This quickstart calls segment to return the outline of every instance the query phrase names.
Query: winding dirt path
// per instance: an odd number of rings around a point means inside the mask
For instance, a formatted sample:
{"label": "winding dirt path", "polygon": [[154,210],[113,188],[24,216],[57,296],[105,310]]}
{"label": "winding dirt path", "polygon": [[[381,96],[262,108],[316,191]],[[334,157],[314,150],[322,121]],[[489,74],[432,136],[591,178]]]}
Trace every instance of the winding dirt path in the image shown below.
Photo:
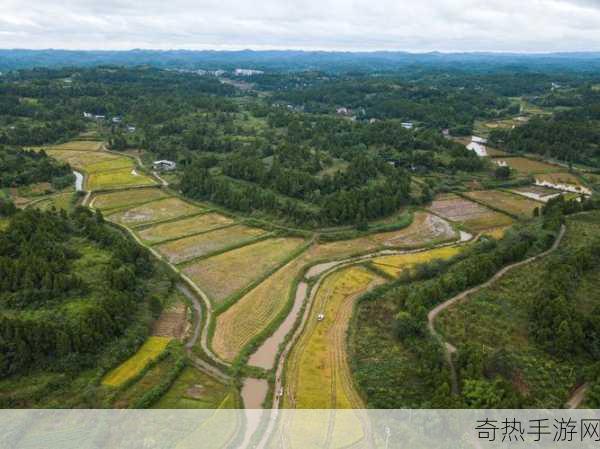
{"label": "winding dirt path", "polygon": [[435,330],[435,321],[440,313],[456,304],[465,300],[471,295],[481,290],[490,286],[507,273],[514,268],[526,265],[547,256],[556,250],[560,244],[564,236],[566,229],[565,225],[562,225],[558,235],[551,248],[542,253],[519,262],[514,263],[505,267],[496,273],[494,276],[484,283],[464,291],[448,300],[438,305],[428,313],[428,328],[431,334],[442,343],[445,350],[445,357],[450,366],[452,381],[452,391],[456,396],[459,392],[457,375],[453,360],[453,355],[457,349],[450,343],[445,341],[442,335]]}

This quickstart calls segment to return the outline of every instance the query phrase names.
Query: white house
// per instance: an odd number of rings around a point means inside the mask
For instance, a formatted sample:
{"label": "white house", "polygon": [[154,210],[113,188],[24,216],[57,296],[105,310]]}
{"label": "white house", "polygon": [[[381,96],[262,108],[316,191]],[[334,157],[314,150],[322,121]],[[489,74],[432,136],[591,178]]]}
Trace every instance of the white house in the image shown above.
{"label": "white house", "polygon": [[413,129],[414,126],[412,122],[405,122],[401,123],[401,125],[404,129],[410,130]]}
{"label": "white house", "polygon": [[481,144],[485,144],[487,143],[487,139],[476,136],[472,136],[472,142],[478,143]]}
{"label": "white house", "polygon": [[176,169],[176,163],[172,161],[166,160],[158,160],[153,162],[153,170],[170,171]]}

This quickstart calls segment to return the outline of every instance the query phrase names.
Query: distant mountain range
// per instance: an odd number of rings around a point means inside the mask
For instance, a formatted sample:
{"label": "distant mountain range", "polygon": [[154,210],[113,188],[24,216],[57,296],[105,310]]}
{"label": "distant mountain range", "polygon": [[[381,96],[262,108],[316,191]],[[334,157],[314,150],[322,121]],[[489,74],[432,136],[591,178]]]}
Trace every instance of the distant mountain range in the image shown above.
{"label": "distant mountain range", "polygon": [[532,54],[504,53],[415,53],[383,51],[371,52],[287,51],[206,51],[168,50],[92,51],[0,49],[0,71],[46,67],[115,65],[137,66],[144,65],[167,68],[215,70],[219,69],[228,70],[239,68],[275,71],[317,70],[334,72],[355,71],[391,71],[409,67],[428,66],[438,66],[445,68],[462,69],[466,71],[483,71],[505,67],[514,70],[517,66],[526,70],[559,71],[596,71],[600,69],[600,53],[592,52]]}

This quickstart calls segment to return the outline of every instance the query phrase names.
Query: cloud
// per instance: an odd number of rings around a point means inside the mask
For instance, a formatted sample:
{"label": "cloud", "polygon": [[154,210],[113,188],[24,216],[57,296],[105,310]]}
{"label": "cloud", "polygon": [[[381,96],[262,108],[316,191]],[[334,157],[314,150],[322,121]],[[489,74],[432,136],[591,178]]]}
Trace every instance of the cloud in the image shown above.
{"label": "cloud", "polygon": [[0,47],[11,48],[128,49],[135,48],[239,49],[243,48],[274,49],[293,48],[297,49],[443,51],[573,51],[600,50],[600,0],[421,0],[417,2],[402,0],[158,0],[61,0],[30,0],[24,8],[21,0],[3,0],[4,5],[0,17]]}

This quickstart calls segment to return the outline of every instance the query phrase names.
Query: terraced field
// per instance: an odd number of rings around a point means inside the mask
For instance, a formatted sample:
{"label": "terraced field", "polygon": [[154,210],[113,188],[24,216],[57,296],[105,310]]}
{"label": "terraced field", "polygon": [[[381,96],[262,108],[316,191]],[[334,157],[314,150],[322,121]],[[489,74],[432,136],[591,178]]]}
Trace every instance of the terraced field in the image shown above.
{"label": "terraced field", "polygon": [[543,162],[521,157],[510,157],[506,158],[498,158],[494,160],[498,164],[506,163],[511,168],[522,174],[529,175],[536,174],[549,173],[561,171],[561,169],[554,165],[548,164]]}
{"label": "terraced field", "polygon": [[139,230],[138,234],[144,241],[150,244],[154,244],[169,240],[176,239],[228,226],[233,224],[234,220],[222,215],[215,213],[207,213],[196,216],[149,227]]}
{"label": "terraced field", "polygon": [[[90,173],[86,185],[87,189],[92,191],[141,186],[149,186],[157,184],[152,178],[141,173],[132,167],[127,167],[129,168],[104,171],[97,171]],[[86,170],[87,166],[83,169]]]}
{"label": "terraced field", "polygon": [[113,387],[119,387],[140,373],[147,365],[164,351],[171,340],[169,337],[163,337],[153,336],[149,338],[135,354],[123,363],[108,373],[102,380],[102,384]]}
{"label": "terraced field", "polygon": [[268,233],[264,230],[259,228],[253,228],[242,225],[237,225],[175,240],[158,246],[157,249],[162,254],[173,264],[178,264],[184,262],[226,249],[233,246],[242,245]]}
{"label": "terraced field", "polygon": [[[318,290],[309,314],[305,329],[296,343],[288,359],[286,374],[286,384],[284,396],[284,408],[302,408],[327,409],[362,408],[362,401],[354,388],[346,354],[346,333],[352,313],[354,300],[371,286],[383,280],[361,267],[349,267],[335,272],[326,278]],[[318,319],[318,314],[323,314],[323,320]]]}
{"label": "terraced field", "polygon": [[475,191],[466,193],[465,195],[470,198],[484,204],[501,210],[510,214],[526,218],[531,218],[535,209],[541,209],[542,205],[541,203],[515,194],[494,190],[487,190],[483,191]]}
{"label": "terraced field", "polygon": [[539,201],[545,203],[550,199],[560,194],[558,191],[546,187],[533,185],[532,186],[520,187],[521,188],[512,189],[511,191],[516,194]]}
{"label": "terraced field", "polygon": [[185,267],[183,271],[187,276],[204,290],[215,304],[219,305],[229,296],[259,279],[280,264],[304,243],[304,239],[296,238],[272,238],[252,244],[206,259],[201,260]]}
{"label": "terraced field", "polygon": [[376,268],[383,271],[389,275],[395,277],[399,276],[404,270],[409,269],[418,264],[429,262],[438,259],[447,259],[452,257],[461,252],[464,247],[456,246],[446,246],[448,247],[437,248],[432,250],[413,253],[385,256],[374,258],[371,262]]}
{"label": "terraced field", "polygon": [[124,225],[133,226],[178,218],[200,213],[203,209],[175,197],[167,198],[140,205],[127,210],[117,212],[109,216],[110,220]]}
{"label": "terraced field", "polygon": [[444,194],[435,199],[429,209],[432,212],[448,220],[462,224],[468,229],[475,232],[497,227],[511,225],[513,221],[509,216],[491,210],[479,204],[453,194]]}
{"label": "terraced field", "polygon": [[146,189],[133,189],[99,194],[95,196],[91,202],[92,206],[105,212],[118,209],[135,206],[139,204],[148,202],[168,197],[169,195],[165,191],[158,188],[148,188]]}

